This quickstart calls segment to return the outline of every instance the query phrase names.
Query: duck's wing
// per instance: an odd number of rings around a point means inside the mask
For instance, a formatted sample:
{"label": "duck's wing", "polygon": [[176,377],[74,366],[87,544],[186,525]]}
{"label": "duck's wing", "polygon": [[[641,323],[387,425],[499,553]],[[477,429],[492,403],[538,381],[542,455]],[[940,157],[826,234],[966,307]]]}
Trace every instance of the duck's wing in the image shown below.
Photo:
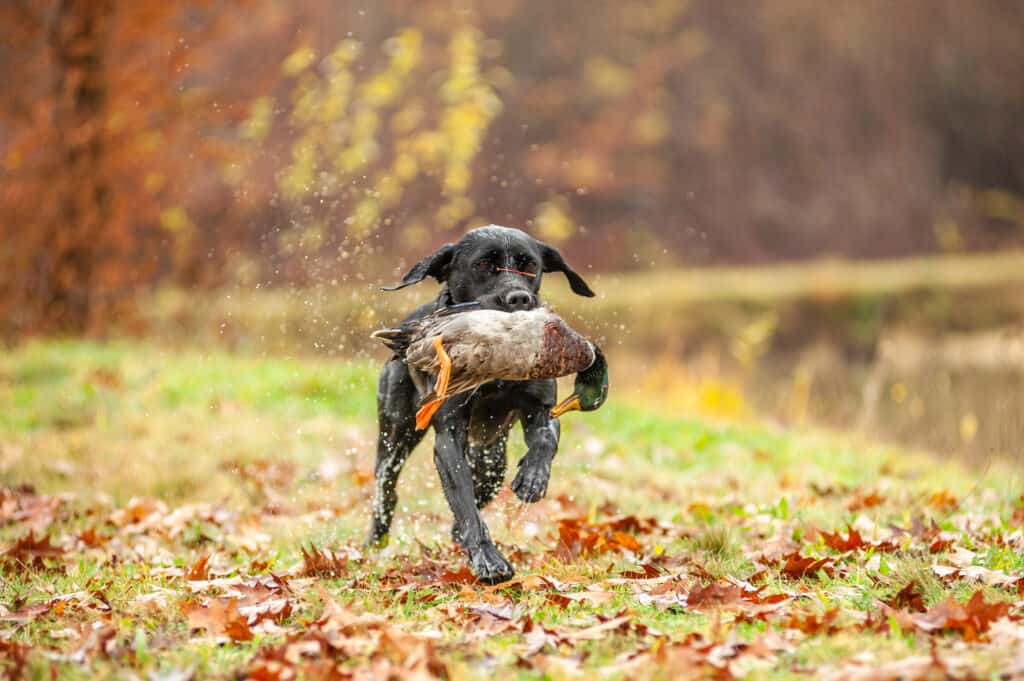
{"label": "duck's wing", "polygon": [[449,350],[457,366],[463,367],[465,372],[477,385],[493,380],[524,380],[528,378],[531,366],[536,362],[543,340],[538,331],[541,327],[529,323],[529,318],[536,316],[525,312],[482,311],[466,315],[471,323]]}

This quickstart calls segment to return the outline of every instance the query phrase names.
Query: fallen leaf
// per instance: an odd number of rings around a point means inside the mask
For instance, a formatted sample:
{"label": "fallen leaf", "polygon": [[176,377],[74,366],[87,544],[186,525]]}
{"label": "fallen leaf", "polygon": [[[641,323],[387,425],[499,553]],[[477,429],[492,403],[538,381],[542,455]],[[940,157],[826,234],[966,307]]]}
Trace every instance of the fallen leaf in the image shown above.
{"label": "fallen leaf", "polygon": [[220,599],[214,598],[204,604],[197,601],[189,601],[182,604],[181,609],[187,619],[191,629],[201,629],[213,637],[226,636],[234,641],[247,641],[252,639],[253,635],[246,617],[239,612],[236,598]]}
{"label": "fallen leaf", "polygon": [[873,491],[865,493],[860,491],[855,491],[847,500],[844,505],[848,510],[854,511],[875,507],[885,503],[886,499],[878,493]]}
{"label": "fallen leaf", "polygon": [[705,609],[711,607],[720,607],[737,603],[742,599],[742,589],[734,584],[717,582],[705,585],[696,584],[691,588],[687,597],[687,607],[693,609]]}
{"label": "fallen leaf", "polygon": [[820,570],[829,571],[832,559],[828,557],[817,559],[803,556],[795,552],[786,557],[785,563],[781,569],[782,573],[786,576],[793,579],[798,579],[805,576],[812,576]]}
{"label": "fallen leaf", "polygon": [[31,568],[44,568],[46,559],[54,559],[62,557],[66,551],[61,547],[54,546],[49,535],[44,535],[37,538],[34,531],[30,530],[28,534],[19,539],[13,544],[0,553],[0,563],[12,563]]}
{"label": "fallen leaf", "polygon": [[924,612],[926,608],[922,594],[920,592],[917,582],[911,581],[892,597],[884,601],[886,605],[897,610],[906,609],[919,612]]}
{"label": "fallen leaf", "polygon": [[983,591],[979,588],[966,604],[960,604],[951,599],[938,604],[913,619],[915,626],[926,633],[941,630],[951,630],[960,631],[967,642],[978,640],[982,634],[988,630],[993,622],[1009,615],[1010,611],[1010,604],[1005,602],[985,602]]}
{"label": "fallen leaf", "polygon": [[208,579],[210,554],[206,554],[199,557],[195,563],[185,571],[185,578],[190,581],[199,581]]}
{"label": "fallen leaf", "polygon": [[848,527],[848,536],[844,539],[838,532],[832,533],[824,531],[818,531],[826,546],[842,552],[857,550],[862,548],[867,544],[859,532],[851,527]]}

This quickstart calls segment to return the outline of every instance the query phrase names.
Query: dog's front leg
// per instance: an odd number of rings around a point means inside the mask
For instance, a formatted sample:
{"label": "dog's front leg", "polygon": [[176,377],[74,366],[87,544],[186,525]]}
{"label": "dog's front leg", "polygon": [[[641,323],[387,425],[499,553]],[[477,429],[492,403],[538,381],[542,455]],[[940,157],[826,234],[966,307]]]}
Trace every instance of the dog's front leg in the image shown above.
{"label": "dog's front leg", "polygon": [[518,471],[511,485],[512,490],[523,502],[534,503],[543,498],[546,494],[550,476],[552,462],[557,452],[560,436],[560,424],[557,418],[551,417],[549,412],[553,403],[553,397],[549,405],[546,400],[540,401],[522,410],[522,422],[525,442],[528,448],[526,453],[519,462]]}
{"label": "dog's front leg", "polygon": [[454,515],[455,531],[459,543],[466,552],[473,572],[481,582],[492,584],[508,580],[515,574],[511,565],[496,548],[478,510],[474,495],[474,483],[466,452],[468,428],[465,419],[459,418],[455,410],[445,405],[435,418],[435,462],[445,496]]}

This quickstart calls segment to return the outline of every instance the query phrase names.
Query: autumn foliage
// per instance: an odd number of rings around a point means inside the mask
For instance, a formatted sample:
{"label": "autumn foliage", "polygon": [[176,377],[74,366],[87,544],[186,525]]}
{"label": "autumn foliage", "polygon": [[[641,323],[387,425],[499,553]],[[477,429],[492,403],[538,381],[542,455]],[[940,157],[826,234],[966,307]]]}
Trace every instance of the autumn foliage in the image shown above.
{"label": "autumn foliage", "polygon": [[603,268],[800,258],[824,253],[872,256],[1017,244],[1024,219],[1022,148],[1015,126],[1024,113],[1020,84],[1022,14],[1012,2],[863,2],[839,11],[801,0],[771,3],[650,1],[620,3],[470,2],[454,13],[448,3],[241,0],[160,4],[51,0],[6,3],[0,8],[1,60],[11,86],[0,97],[0,147],[5,179],[0,191],[0,306],[6,335],[26,330],[84,330],[120,317],[139,287],[165,281],[192,286],[342,281],[386,269],[471,225],[494,221],[528,227],[546,240],[571,243],[580,260]]}

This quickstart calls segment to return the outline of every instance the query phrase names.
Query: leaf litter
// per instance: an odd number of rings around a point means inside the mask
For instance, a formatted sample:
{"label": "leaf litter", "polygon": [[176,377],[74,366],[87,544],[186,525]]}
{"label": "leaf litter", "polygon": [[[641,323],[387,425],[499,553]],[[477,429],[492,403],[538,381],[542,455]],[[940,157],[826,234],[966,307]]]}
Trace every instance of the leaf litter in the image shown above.
{"label": "leaf litter", "polygon": [[[892,517],[901,500],[898,493],[812,485],[807,496],[856,516],[839,529],[826,529],[756,507],[698,504],[670,518],[627,514],[611,502],[585,507],[562,495],[518,511],[523,522],[537,524],[534,539],[502,550],[519,566],[520,575],[503,585],[479,585],[456,546],[433,543],[376,556],[354,543],[326,546],[305,539],[284,550],[269,550],[275,530],[336,517],[346,510],[300,508],[287,495],[299,477],[293,466],[235,466],[254,492],[249,505],[187,504],[171,507],[159,500],[137,497],[116,508],[18,487],[0,490],[0,519],[7,539],[0,546],[0,566],[5,584],[18,583],[17,595],[0,603],[0,671],[19,675],[32,664],[66,664],[88,669],[102,664],[151,670],[153,652],[236,647],[244,651],[229,675],[254,679],[449,679],[504,668],[556,676],[584,676],[597,664],[603,675],[648,678],[658,670],[687,669],[695,676],[734,679],[758,670],[788,670],[834,678],[969,677],[973,650],[989,656],[1024,654],[1024,574],[1012,557],[1023,545],[1015,507],[1004,517],[971,515],[966,500],[934,491],[917,506],[942,515]],[[803,642],[841,636],[921,637],[929,652],[882,660],[866,653],[856,659],[810,667],[797,655]],[[923,567],[935,584],[926,590],[920,576],[899,580],[901,560]],[[730,525],[732,534],[699,543],[709,517]],[[150,617],[149,635],[126,626],[126,617]],[[879,595],[856,608],[857,585]],[[193,678],[195,667],[183,664],[168,673]],[[48,584],[56,578],[73,587],[61,593]],[[984,556],[1007,555],[1001,566]]]}

